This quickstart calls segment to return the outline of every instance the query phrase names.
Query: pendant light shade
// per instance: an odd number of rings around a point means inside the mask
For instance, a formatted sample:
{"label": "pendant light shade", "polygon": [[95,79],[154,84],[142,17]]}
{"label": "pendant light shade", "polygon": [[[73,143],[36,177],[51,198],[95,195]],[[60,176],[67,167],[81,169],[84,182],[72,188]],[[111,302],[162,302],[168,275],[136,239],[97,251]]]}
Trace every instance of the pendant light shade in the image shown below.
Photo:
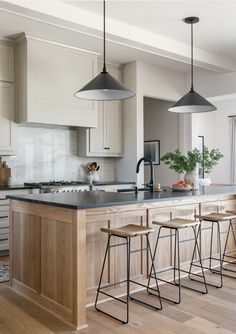
{"label": "pendant light shade", "polygon": [[105,45],[106,47],[105,30],[105,0],[103,2],[103,20],[104,25],[103,38],[103,49],[104,47],[103,54],[103,68],[102,72],[98,75],[82,88],[74,94],[76,98],[77,97],[83,99],[100,101],[123,100],[135,96],[135,93],[130,90],[126,88],[108,73],[106,69],[106,64],[105,60],[106,52]]}
{"label": "pendant light shade", "polygon": [[199,18],[197,17],[188,17],[185,19],[185,23],[190,24],[191,24],[191,87],[190,91],[186,94],[178,101],[171,107],[168,110],[172,112],[181,113],[197,113],[208,112],[216,110],[217,108],[207,100],[195,91],[193,87],[193,24],[199,22]]}
{"label": "pendant light shade", "polygon": [[93,79],[75,94],[75,96],[83,99],[100,101],[119,100],[130,98],[136,95],[131,91],[127,89],[120,83],[115,79],[106,71],[102,72]]}
{"label": "pendant light shade", "polygon": [[168,110],[172,112],[181,113],[197,113],[208,112],[216,110],[216,107],[199,94],[193,90],[191,91],[190,91],[186,94],[177,102],[171,107]]}

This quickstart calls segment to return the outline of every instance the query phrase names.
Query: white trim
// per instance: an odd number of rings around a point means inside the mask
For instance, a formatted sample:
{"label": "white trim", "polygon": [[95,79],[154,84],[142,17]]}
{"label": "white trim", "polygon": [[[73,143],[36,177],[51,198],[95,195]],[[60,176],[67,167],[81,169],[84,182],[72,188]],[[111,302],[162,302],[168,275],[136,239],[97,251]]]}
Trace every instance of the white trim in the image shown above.
{"label": "white trim", "polygon": [[32,40],[39,41],[54,45],[59,46],[66,48],[72,49],[78,51],[85,53],[88,53],[97,56],[102,56],[100,55],[102,54],[98,53],[84,49],[79,48],[71,46],[71,45],[61,43],[53,41],[51,41],[34,36],[26,33],[22,33],[16,38],[16,42],[21,42],[21,41],[26,39],[27,40]]}

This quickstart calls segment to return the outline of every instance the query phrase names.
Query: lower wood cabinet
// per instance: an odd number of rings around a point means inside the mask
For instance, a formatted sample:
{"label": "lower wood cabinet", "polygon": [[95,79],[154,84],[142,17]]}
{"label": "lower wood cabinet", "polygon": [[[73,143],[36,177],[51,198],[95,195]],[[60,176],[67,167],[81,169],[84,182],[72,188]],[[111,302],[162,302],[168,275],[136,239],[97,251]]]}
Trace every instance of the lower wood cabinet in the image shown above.
{"label": "lower wood cabinet", "polygon": [[21,189],[17,190],[4,190],[0,191],[0,252],[8,252],[9,248],[9,200],[5,198],[8,195],[27,194],[31,193],[31,189]]}
{"label": "lower wood cabinet", "polygon": [[[236,209],[236,200],[226,196],[222,199],[214,195],[211,200],[204,199],[199,203],[197,199],[193,197],[192,201],[187,198],[170,202],[150,202],[110,207],[101,207],[84,210],[78,210],[60,207],[56,207],[14,200],[11,201],[11,277],[10,284],[13,289],[29,299],[39,304],[65,321],[73,325],[77,330],[85,326],[86,322],[86,306],[94,304],[98,284],[107,242],[108,235],[100,231],[101,227],[116,228],[130,223],[145,226],[152,226],[152,220],[165,221],[176,217],[194,219],[194,214],[203,212],[212,208],[216,211],[226,209]],[[103,283],[112,283],[126,279],[126,248],[122,239],[113,237],[109,251],[104,274]],[[138,236],[131,239],[131,250],[139,251],[131,254],[131,276],[141,283],[147,283],[147,275],[150,270],[150,259],[147,253],[145,238]],[[166,270],[173,266],[173,256],[174,242],[171,233],[168,229],[163,233],[155,261],[156,270],[161,270],[165,279],[173,279],[173,274]],[[192,256],[194,241],[191,229],[182,229],[180,236],[181,258],[181,266],[187,269]],[[204,234],[201,244],[202,254],[206,254],[209,248],[209,239],[210,231],[207,225],[203,222]],[[115,295],[121,295],[126,293],[126,287],[124,281],[115,287]],[[154,249],[158,227],[154,226],[155,232],[150,235],[152,251]],[[221,228],[222,238],[226,233],[227,224]],[[214,253],[219,253],[217,243],[214,239],[215,248]],[[138,287],[131,284],[131,292]],[[234,243],[229,244],[229,249],[233,249]],[[114,289],[108,289],[113,294]],[[119,244],[119,247],[111,247]]]}

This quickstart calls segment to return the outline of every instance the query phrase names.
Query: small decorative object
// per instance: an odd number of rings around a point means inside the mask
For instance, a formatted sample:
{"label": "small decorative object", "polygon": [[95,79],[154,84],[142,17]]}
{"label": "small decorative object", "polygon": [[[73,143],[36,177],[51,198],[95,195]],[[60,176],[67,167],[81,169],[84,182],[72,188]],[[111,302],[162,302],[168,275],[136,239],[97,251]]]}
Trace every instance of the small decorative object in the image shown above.
{"label": "small decorative object", "polygon": [[182,154],[179,149],[173,152],[169,152],[162,156],[161,160],[177,173],[185,173],[185,182],[190,183],[193,189],[199,189],[198,169],[198,165],[202,163],[202,159],[204,159],[204,163],[205,173],[209,174],[217,164],[218,162],[223,156],[218,149],[212,149],[211,151],[204,145],[204,156],[201,151],[195,148],[193,151],[188,151],[186,155]]}
{"label": "small decorative object", "polygon": [[[147,140],[149,141],[144,141],[144,156],[152,161],[153,165],[159,165],[160,163],[160,140]],[[148,164],[148,163],[144,161],[144,164]]]}
{"label": "small decorative object", "polygon": [[193,169],[193,170],[186,173],[185,173],[184,177],[184,181],[192,186],[193,189],[198,189],[199,187],[199,168],[197,167]]}
{"label": "small decorative object", "polygon": [[0,186],[5,186],[9,185],[9,183],[11,175],[11,168],[7,165],[5,161],[2,161],[1,156],[0,159]]}
{"label": "small decorative object", "polygon": [[97,165],[97,162],[91,162],[93,163],[89,163],[87,166],[88,178],[87,176],[88,180],[89,183],[98,182],[99,180],[98,169],[99,171],[100,166]]}
{"label": "small decorative object", "polygon": [[157,183],[157,184],[154,190],[156,191],[154,192],[162,192],[163,190],[162,191],[160,183]]}

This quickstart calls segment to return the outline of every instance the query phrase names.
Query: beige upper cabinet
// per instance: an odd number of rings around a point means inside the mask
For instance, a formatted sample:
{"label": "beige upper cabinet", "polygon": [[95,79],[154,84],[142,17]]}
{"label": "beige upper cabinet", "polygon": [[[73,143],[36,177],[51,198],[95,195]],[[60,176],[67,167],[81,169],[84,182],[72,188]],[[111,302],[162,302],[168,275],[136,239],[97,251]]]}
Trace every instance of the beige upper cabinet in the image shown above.
{"label": "beige upper cabinet", "polygon": [[16,125],[14,121],[14,46],[9,43],[9,45],[5,42],[1,42],[0,47],[0,156],[9,155],[14,155],[16,147]]}
{"label": "beige upper cabinet", "polygon": [[1,42],[0,47],[0,81],[2,81],[14,83],[14,46],[11,45],[4,42]]}
{"label": "beige upper cabinet", "polygon": [[79,99],[74,97],[74,93],[81,88],[93,78],[97,73],[97,56],[77,49],[49,42],[27,37],[24,35],[18,42],[16,50],[16,73],[17,95],[17,118],[20,123],[34,123],[75,126],[88,127],[97,127],[97,104],[96,102]]}
{"label": "beige upper cabinet", "polygon": [[[121,157],[123,154],[123,143],[122,120],[122,101],[110,101],[106,102],[98,102],[98,127],[94,129],[78,129],[78,155],[82,156]],[[110,74],[119,80],[121,80],[120,72],[117,66],[108,65],[108,70]]]}
{"label": "beige upper cabinet", "polygon": [[15,155],[16,131],[16,125],[14,122],[14,83],[2,82],[0,80],[0,155]]}

